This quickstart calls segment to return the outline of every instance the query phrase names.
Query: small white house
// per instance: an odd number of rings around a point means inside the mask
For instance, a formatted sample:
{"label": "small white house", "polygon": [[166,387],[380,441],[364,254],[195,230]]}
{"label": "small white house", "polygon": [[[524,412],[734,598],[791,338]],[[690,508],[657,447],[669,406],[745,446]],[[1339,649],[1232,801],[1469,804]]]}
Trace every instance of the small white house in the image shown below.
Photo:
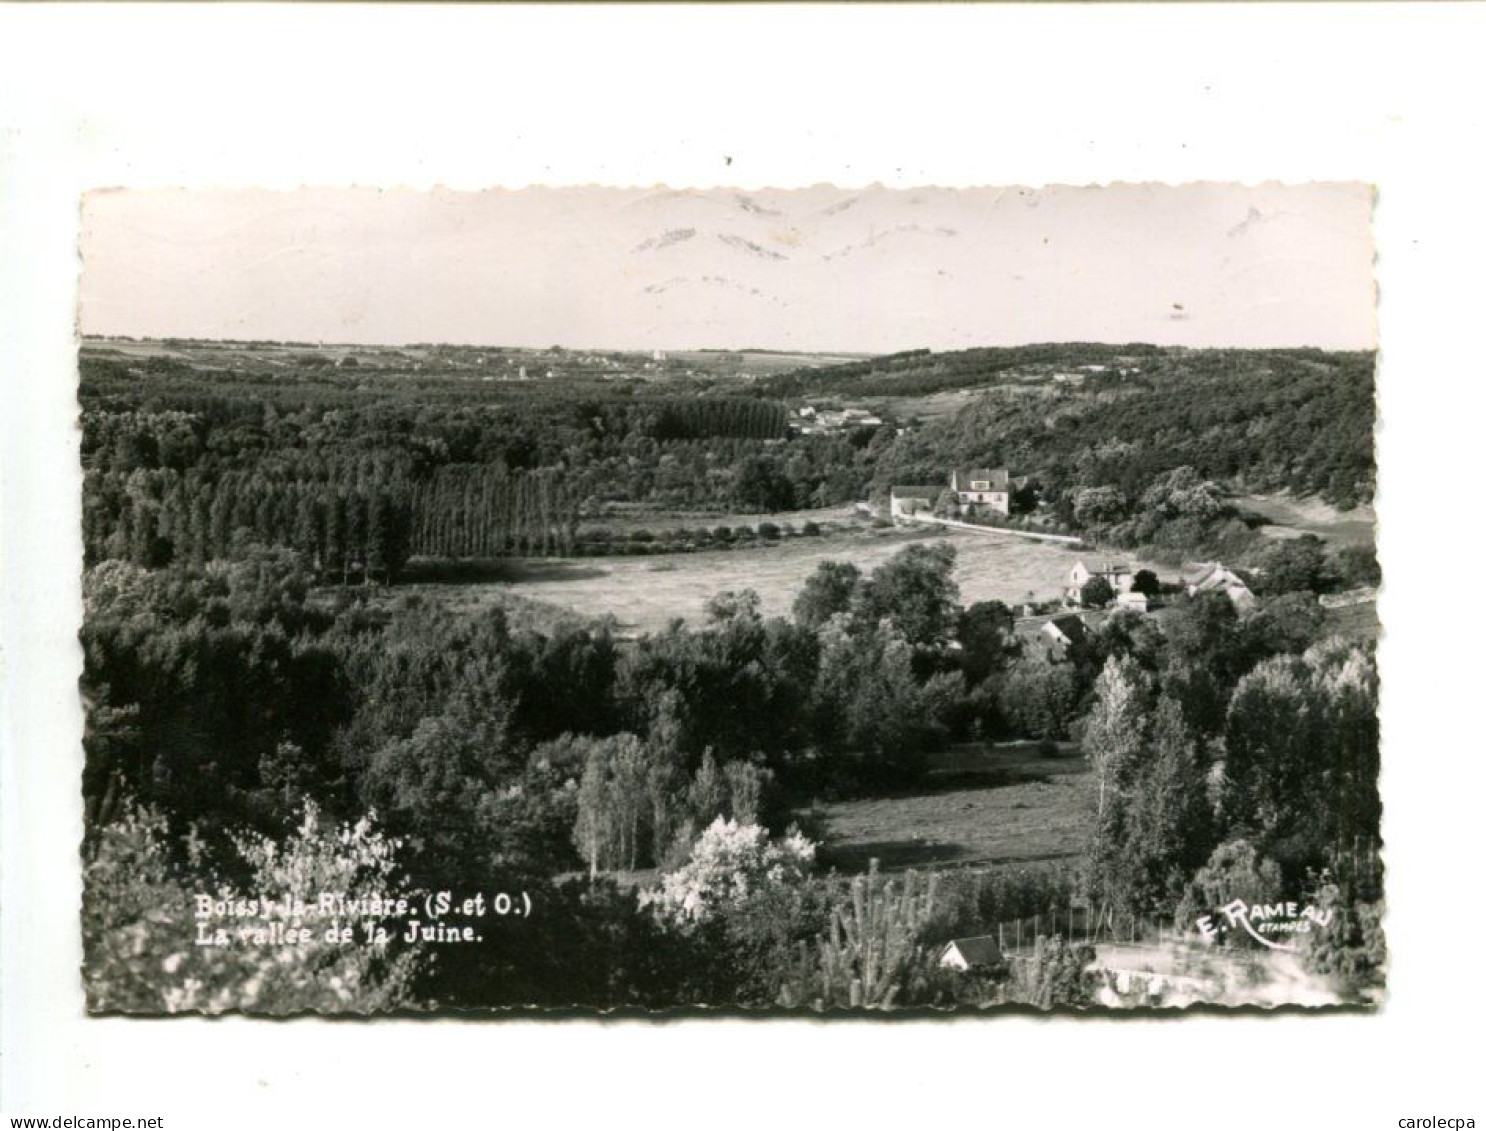
{"label": "small white house", "polygon": [[943,968],[965,971],[998,965],[1002,958],[1000,947],[993,936],[980,936],[952,940],[945,946],[940,955],[938,965]]}
{"label": "small white house", "polygon": [[1146,594],[1131,590],[1120,594],[1116,597],[1115,604],[1119,609],[1128,609],[1143,614],[1149,611],[1149,600]]}
{"label": "small white house", "polygon": [[1101,565],[1089,566],[1081,559],[1076,561],[1069,574],[1069,587],[1066,592],[1067,599],[1074,604],[1081,604],[1083,587],[1095,577],[1101,577],[1109,584],[1112,591],[1116,596],[1130,592],[1134,581],[1134,573],[1127,565],[1106,562]]}
{"label": "small white house", "polygon": [[967,471],[954,470],[951,474],[950,487],[955,492],[960,506],[972,510],[983,510],[1004,516],[1009,515],[1009,496],[1010,490],[1009,471],[1004,468],[996,469],[980,468]]}
{"label": "small white house", "polygon": [[1053,617],[1043,625],[1042,631],[1052,642],[1060,647],[1067,647],[1084,641],[1088,635],[1087,627],[1081,617],[1075,614],[1066,614]]}
{"label": "small white house", "polygon": [[921,511],[932,512],[935,501],[943,488],[935,486],[895,486],[890,489],[890,515],[895,519],[907,518]]}
{"label": "small white house", "polygon": [[1187,585],[1187,593],[1193,596],[1204,592],[1221,591],[1226,593],[1236,608],[1242,611],[1252,608],[1256,602],[1248,576],[1241,572],[1224,566],[1221,562],[1202,563],[1196,575]]}

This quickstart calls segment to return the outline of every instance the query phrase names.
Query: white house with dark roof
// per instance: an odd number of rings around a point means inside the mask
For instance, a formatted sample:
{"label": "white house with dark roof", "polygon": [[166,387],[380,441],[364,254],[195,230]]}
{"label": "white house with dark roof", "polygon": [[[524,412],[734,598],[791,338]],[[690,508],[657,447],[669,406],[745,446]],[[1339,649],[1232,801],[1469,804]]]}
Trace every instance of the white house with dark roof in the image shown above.
{"label": "white house with dark roof", "polygon": [[891,517],[895,519],[911,517],[921,511],[932,512],[935,502],[943,488],[938,486],[892,486],[889,495]]}
{"label": "white house with dark roof", "polygon": [[1253,607],[1256,601],[1252,588],[1252,574],[1225,566],[1220,562],[1198,563],[1187,583],[1187,593],[1192,596],[1205,592],[1220,591],[1226,593],[1236,608],[1246,610]]}
{"label": "white house with dark roof", "polygon": [[972,512],[981,511],[1004,515],[1010,515],[1010,480],[1008,469],[977,468],[966,471],[956,470],[951,473],[950,486],[955,493],[961,507]]}
{"label": "white house with dark roof", "polygon": [[1068,647],[1082,642],[1088,638],[1088,629],[1081,617],[1075,614],[1065,614],[1053,617],[1044,624],[1041,631],[1055,644],[1061,647]]}
{"label": "white house with dark roof", "polygon": [[996,938],[992,936],[978,936],[951,940],[941,952],[938,963],[940,967],[961,971],[996,966],[1002,961],[1002,954]]}
{"label": "white house with dark roof", "polygon": [[1116,598],[1131,591],[1134,580],[1134,573],[1128,565],[1113,562],[1097,563],[1091,567],[1081,559],[1076,561],[1069,574],[1069,586],[1066,592],[1067,599],[1074,604],[1081,604],[1083,586],[1096,577],[1103,578],[1109,585]]}

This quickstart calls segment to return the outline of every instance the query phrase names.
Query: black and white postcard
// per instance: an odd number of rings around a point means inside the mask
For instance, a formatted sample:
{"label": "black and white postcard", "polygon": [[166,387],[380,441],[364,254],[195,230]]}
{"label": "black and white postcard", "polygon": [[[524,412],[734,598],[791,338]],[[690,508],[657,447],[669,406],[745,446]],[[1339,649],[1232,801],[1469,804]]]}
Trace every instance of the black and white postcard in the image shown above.
{"label": "black and white postcard", "polygon": [[387,188],[97,190],[83,201],[79,284],[82,561],[82,683],[86,709],[81,977],[89,1010],[102,1013],[714,1010],[788,1016],[1032,1008],[1079,1016],[1145,1007],[1377,1005],[1386,981],[1378,729],[1373,188],[1354,182],[1067,187],[716,189],[538,187],[465,192]]}

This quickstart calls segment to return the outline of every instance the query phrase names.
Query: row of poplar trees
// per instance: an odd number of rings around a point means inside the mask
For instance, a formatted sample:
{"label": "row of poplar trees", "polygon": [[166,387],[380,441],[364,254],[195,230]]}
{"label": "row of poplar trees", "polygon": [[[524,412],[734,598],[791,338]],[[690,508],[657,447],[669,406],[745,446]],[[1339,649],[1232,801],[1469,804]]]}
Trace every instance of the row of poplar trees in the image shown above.
{"label": "row of poplar trees", "polygon": [[555,472],[513,473],[501,469],[444,467],[420,481],[396,472],[387,476],[335,475],[324,478],[279,478],[256,472],[227,472],[213,476],[162,468],[88,473],[85,479],[83,531],[87,563],[120,558],[151,569],[179,561],[199,565],[211,560],[240,558],[252,544],[294,548],[325,581],[392,583],[413,555],[443,558],[562,555],[571,552],[577,525],[577,505]]}

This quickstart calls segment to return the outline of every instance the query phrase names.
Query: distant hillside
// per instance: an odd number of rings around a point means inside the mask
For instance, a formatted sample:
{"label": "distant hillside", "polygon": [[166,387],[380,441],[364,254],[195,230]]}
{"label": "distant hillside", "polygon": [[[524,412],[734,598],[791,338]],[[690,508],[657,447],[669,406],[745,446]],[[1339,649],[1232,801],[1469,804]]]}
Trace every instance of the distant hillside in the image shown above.
{"label": "distant hillside", "polygon": [[950,466],[1008,466],[1016,475],[1036,477],[1046,498],[1057,498],[1074,488],[1111,486],[1133,501],[1157,475],[1185,466],[1237,490],[1288,490],[1297,496],[1316,495],[1343,509],[1371,500],[1374,489],[1374,354],[1362,352],[1331,353],[1314,350],[1186,350],[1137,345],[1046,345],[1006,349],[979,349],[940,354],[918,351],[822,369],[798,371],[758,382],[762,393],[789,398],[913,397],[944,390],[985,387],[985,392],[952,416],[910,430],[880,453],[872,485],[879,492],[894,482],[937,482]]}
{"label": "distant hillside", "polygon": [[938,353],[922,348],[825,368],[803,368],[761,381],[758,389],[766,395],[785,397],[830,396],[920,396],[943,391],[977,386],[1012,377],[1047,376],[1059,366],[1123,363],[1137,365],[1167,352],[1151,345],[1064,344],[1011,347],[988,347]]}

